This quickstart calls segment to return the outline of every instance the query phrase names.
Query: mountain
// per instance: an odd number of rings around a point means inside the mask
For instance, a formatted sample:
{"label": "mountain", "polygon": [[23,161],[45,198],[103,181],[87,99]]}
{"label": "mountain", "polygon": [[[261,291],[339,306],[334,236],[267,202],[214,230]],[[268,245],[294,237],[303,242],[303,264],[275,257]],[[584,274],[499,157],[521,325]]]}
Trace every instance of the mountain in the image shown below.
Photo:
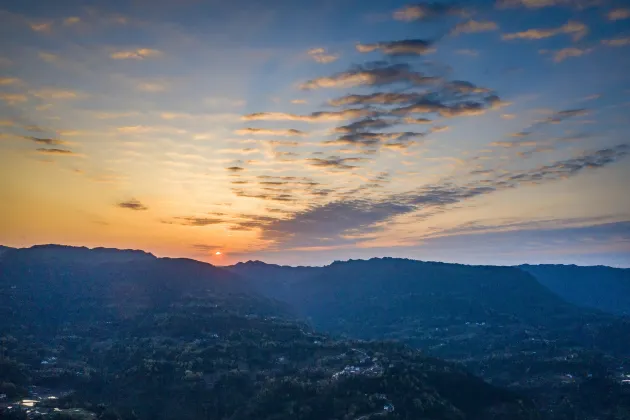
{"label": "mountain", "polygon": [[251,280],[251,287],[258,292],[270,297],[286,301],[291,301],[297,290],[305,280],[308,280],[314,276],[325,271],[325,267],[319,267],[299,266],[295,267],[283,265],[269,264],[259,261],[248,261],[239,263],[224,268],[229,271]]}
{"label": "mountain", "polygon": [[625,269],[600,266],[552,265],[523,265],[519,267],[531,274],[542,284],[566,300],[577,305],[594,308],[608,312],[623,315],[630,315],[630,269]]}
{"label": "mountain", "polygon": [[630,371],[630,320],[569,303],[543,285],[527,272],[517,267],[473,266],[390,258],[337,262],[325,267],[311,269],[301,268],[265,267],[259,262],[249,267],[250,275],[242,266],[236,271],[256,282],[256,272],[265,272],[269,275],[258,290],[269,296],[279,296],[275,283],[284,291],[279,295],[316,329],[343,337],[376,340],[388,339],[408,344],[430,355],[458,362],[474,373],[493,383],[516,389],[529,395],[542,407],[555,413],[553,418],[568,405],[583,418],[597,418],[613,404],[607,399],[586,402],[584,391],[591,388],[591,395],[609,395],[615,390],[614,404],[630,411],[630,389],[621,382]]}
{"label": "mountain", "polygon": [[[167,306],[186,296],[209,292],[218,295],[250,293],[247,282],[237,275],[209,264],[187,259],[158,258],[142,251],[121,250],[98,248],[94,249],[47,245],[6,251],[0,260],[0,293],[7,298],[0,303],[0,327],[13,334],[20,328],[37,328],[38,334],[53,334],[67,322],[89,322],[94,319],[119,320],[145,310]],[[282,305],[265,300],[271,305],[277,308]]]}
{"label": "mountain", "polygon": [[14,249],[14,248],[9,247],[0,245],[0,256],[5,252],[9,250]]}
{"label": "mountain", "polygon": [[[7,251],[0,261],[0,379],[0,418],[32,418],[39,413],[50,419],[145,420],[195,419],[238,420],[394,419],[513,420],[534,420],[542,417],[531,398],[487,383],[456,364],[439,360],[402,344],[373,341],[350,340],[319,333],[296,319],[287,306],[252,292],[252,282],[224,269],[192,260],[157,258],[143,252],[48,246]],[[24,397],[37,408],[22,410]]]}

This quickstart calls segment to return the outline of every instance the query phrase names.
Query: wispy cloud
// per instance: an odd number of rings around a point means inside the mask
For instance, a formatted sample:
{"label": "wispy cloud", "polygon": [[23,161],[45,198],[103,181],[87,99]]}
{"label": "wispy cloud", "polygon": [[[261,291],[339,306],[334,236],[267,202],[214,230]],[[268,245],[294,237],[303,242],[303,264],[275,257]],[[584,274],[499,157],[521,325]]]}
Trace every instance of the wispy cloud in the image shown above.
{"label": "wispy cloud", "polygon": [[22,80],[18,78],[14,77],[0,77],[0,86],[4,86],[17,85],[22,84]]}
{"label": "wispy cloud", "polygon": [[[66,145],[69,143],[68,142],[58,139],[48,138],[44,138],[29,136],[23,136],[24,139],[35,142],[36,143],[48,145]],[[59,150],[57,149],[49,149],[52,150]],[[44,150],[48,150],[46,149],[41,149]]]}
{"label": "wispy cloud", "polygon": [[326,64],[331,63],[339,59],[339,54],[335,54],[327,53],[324,48],[312,48],[307,52],[310,57],[315,61],[319,63]]}
{"label": "wispy cloud", "polygon": [[378,61],[356,66],[348,71],[339,73],[329,77],[322,77],[310,80],[300,85],[300,88],[304,90],[311,90],[321,88],[344,88],[362,85],[378,86],[392,84],[425,85],[435,82],[435,78],[426,76],[421,73],[412,70],[411,65],[404,63],[392,64]]}
{"label": "wispy cloud", "polygon": [[35,96],[41,99],[48,100],[68,100],[77,99],[80,97],[80,93],[74,90],[68,89],[62,89],[50,87],[36,90],[31,93]]}
{"label": "wispy cloud", "polygon": [[594,48],[585,48],[569,47],[558,50],[552,51],[544,49],[539,51],[541,54],[545,54],[550,53],[554,62],[558,63],[563,61],[569,58],[574,58],[583,56],[592,52]]}
{"label": "wispy cloud", "polygon": [[340,170],[344,170],[353,169],[357,167],[356,165],[351,165],[351,163],[356,163],[361,162],[366,160],[362,158],[342,158],[334,156],[336,157],[320,158],[314,158],[306,159],[307,163],[312,166],[324,168]]}
{"label": "wispy cloud", "polygon": [[141,203],[139,200],[135,199],[131,199],[129,200],[117,203],[116,206],[121,208],[126,209],[137,211],[143,211],[148,210],[148,207]]}
{"label": "wispy cloud", "polygon": [[458,15],[462,13],[462,9],[453,4],[433,2],[426,2],[422,3],[407,5],[395,11],[393,14],[394,19],[408,22],[425,20],[450,15]]}
{"label": "wispy cloud", "polygon": [[164,54],[160,50],[147,48],[138,48],[140,49],[130,50],[117,51],[110,54],[110,58],[117,60],[124,60],[128,59],[137,60],[142,60],[150,58],[157,58],[162,56]]}
{"label": "wispy cloud", "polygon": [[156,93],[163,92],[167,90],[167,84],[163,82],[140,82],[134,87],[139,91],[151,93]]}
{"label": "wispy cloud", "polygon": [[295,129],[272,129],[250,128],[246,128],[242,129],[236,130],[236,133],[240,135],[252,135],[275,136],[305,136],[308,134],[303,131]]}
{"label": "wispy cloud", "polygon": [[0,92],[0,99],[10,105],[12,105],[22,103],[28,101],[28,97],[25,94],[9,93]]}
{"label": "wispy cloud", "polygon": [[497,7],[502,8],[523,7],[531,9],[539,9],[549,7],[568,7],[578,9],[584,9],[602,4],[604,0],[496,0]]}
{"label": "wispy cloud", "polygon": [[477,21],[471,19],[471,20],[457,24],[450,32],[453,36],[465,33],[476,33],[494,31],[499,29],[499,25],[495,22],[491,21]]}
{"label": "wispy cloud", "polygon": [[47,32],[51,31],[52,27],[52,22],[35,22],[30,24],[30,27],[33,31],[38,32]]}
{"label": "wispy cloud", "polygon": [[73,16],[72,17],[68,17],[63,20],[63,24],[66,26],[71,26],[80,23],[81,19],[79,17]]}
{"label": "wispy cloud", "polygon": [[368,44],[356,44],[356,50],[363,53],[367,53],[379,50],[384,54],[397,56],[414,55],[423,55],[431,53],[435,51],[435,48],[432,41],[419,39],[406,39],[406,40],[383,42]]}
{"label": "wispy cloud", "polygon": [[513,40],[518,39],[535,40],[548,38],[563,34],[571,35],[574,41],[578,41],[589,33],[589,28],[583,23],[574,21],[570,21],[558,28],[538,29],[530,29],[525,31],[505,34],[501,36],[503,40]]}
{"label": "wispy cloud", "polygon": [[619,37],[621,38],[616,38],[603,40],[600,42],[604,45],[612,47],[621,47],[625,46],[630,45],[630,37]]}
{"label": "wispy cloud", "polygon": [[622,20],[629,19],[630,17],[630,8],[616,8],[611,10],[610,10],[607,15],[608,19],[612,21]]}
{"label": "wispy cloud", "polygon": [[204,217],[188,216],[183,217],[175,217],[172,219],[163,221],[163,223],[170,224],[177,224],[185,226],[202,227],[210,225],[220,224],[224,222],[224,220],[220,218],[214,217]]}
{"label": "wispy cloud", "polygon": [[341,111],[334,111],[330,112],[326,111],[312,113],[308,115],[301,115],[279,112],[264,112],[248,114],[243,116],[242,119],[246,121],[290,121],[313,122],[321,122],[340,121],[372,115],[375,112],[365,109],[348,109]]}
{"label": "wispy cloud", "polygon": [[70,150],[66,149],[52,148],[49,149],[45,148],[39,148],[35,150],[41,154],[53,155],[68,156],[79,156],[79,155]]}

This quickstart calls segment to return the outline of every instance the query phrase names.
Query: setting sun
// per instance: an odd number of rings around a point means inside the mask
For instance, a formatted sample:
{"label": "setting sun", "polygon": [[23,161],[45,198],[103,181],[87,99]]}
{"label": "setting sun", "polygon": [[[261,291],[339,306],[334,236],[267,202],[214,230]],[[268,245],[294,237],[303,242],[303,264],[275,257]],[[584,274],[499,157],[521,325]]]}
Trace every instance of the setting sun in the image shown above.
{"label": "setting sun", "polygon": [[218,255],[216,256],[223,254],[219,251],[218,251],[214,254],[216,255]]}

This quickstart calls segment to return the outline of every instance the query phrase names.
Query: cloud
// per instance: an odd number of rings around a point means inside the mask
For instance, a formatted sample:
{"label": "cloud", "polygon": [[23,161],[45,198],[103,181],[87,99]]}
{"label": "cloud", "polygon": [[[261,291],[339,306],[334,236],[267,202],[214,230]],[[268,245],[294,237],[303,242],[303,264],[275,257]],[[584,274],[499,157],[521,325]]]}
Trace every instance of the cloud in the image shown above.
{"label": "cloud", "polygon": [[436,2],[424,2],[422,3],[406,5],[393,13],[394,19],[402,21],[418,21],[450,15],[458,15],[462,13],[461,9],[453,4]]}
{"label": "cloud", "polygon": [[450,34],[454,36],[464,33],[476,33],[494,31],[500,29],[497,23],[490,21],[477,21],[471,19],[469,21],[457,24],[451,31]]}
{"label": "cloud", "polygon": [[49,32],[52,28],[52,22],[42,22],[38,23],[32,23],[29,25],[32,30],[36,32]]}
{"label": "cloud", "polygon": [[569,47],[571,48],[566,48],[554,51],[547,50],[543,50],[538,51],[542,54],[552,53],[553,61],[557,63],[561,62],[567,59],[567,58],[578,57],[591,53],[593,50],[593,48],[583,48]]}
{"label": "cloud", "polygon": [[501,118],[504,119],[510,120],[516,118],[516,115],[514,114],[503,114],[502,113]]}
{"label": "cloud", "polygon": [[609,20],[613,21],[629,19],[630,17],[630,8],[617,8],[610,11],[609,12],[607,16]]}
{"label": "cloud", "polygon": [[630,37],[624,37],[622,38],[618,38],[603,40],[600,42],[604,45],[612,47],[620,47],[630,45]]}
{"label": "cloud", "polygon": [[297,104],[306,104],[307,102],[307,100],[303,99],[295,99],[290,101],[292,102],[290,103]]}
{"label": "cloud", "polygon": [[369,129],[382,129],[390,127],[398,123],[397,120],[373,118],[368,118],[364,119],[358,120],[347,125],[338,127],[333,130],[338,133],[349,133],[365,131]]}
{"label": "cloud", "polygon": [[379,92],[369,94],[355,94],[343,96],[329,101],[329,105],[335,106],[360,105],[370,105],[374,104],[378,105],[401,104],[408,104],[422,99],[426,97],[426,95],[419,93],[401,93]]}
{"label": "cloud", "polygon": [[497,0],[496,3],[497,7],[502,8],[506,8],[523,7],[533,9],[537,9],[549,7],[557,7],[561,6],[579,9],[583,9],[600,5],[603,0]]}
{"label": "cloud", "polygon": [[410,65],[405,63],[399,63],[393,64],[383,61],[376,61],[356,66],[348,71],[334,74],[333,76],[316,78],[299,85],[302,90],[312,90],[320,88],[344,88],[362,85],[379,86],[393,84],[403,84],[419,86],[430,84],[435,82],[436,78],[426,76],[421,73],[412,70]]}
{"label": "cloud", "polygon": [[334,54],[326,53],[326,50],[323,48],[313,48],[307,52],[310,57],[315,61],[322,64],[326,64],[331,63],[335,61],[339,58],[339,54]]}
{"label": "cloud", "polygon": [[220,218],[202,217],[188,216],[186,217],[175,217],[169,221],[162,221],[162,223],[169,224],[177,224],[185,226],[201,227],[211,225],[219,224],[224,223],[224,220]]}
{"label": "cloud", "polygon": [[406,40],[374,43],[370,44],[357,44],[356,48],[358,52],[367,53],[379,50],[388,55],[402,56],[423,55],[434,52],[433,42],[431,41],[419,39],[408,39]]}
{"label": "cloud", "polygon": [[63,24],[67,26],[71,26],[76,24],[80,22],[81,20],[79,17],[73,16],[64,19]]}
{"label": "cloud", "polygon": [[355,145],[360,146],[371,146],[386,141],[407,142],[424,136],[424,133],[410,132],[376,133],[369,132],[355,132],[343,135],[333,140],[327,141],[324,143],[331,144]]}
{"label": "cloud", "polygon": [[135,87],[137,90],[145,92],[154,93],[162,92],[166,90],[168,86],[164,83],[158,82],[139,82]]}
{"label": "cloud", "polygon": [[329,157],[325,159],[315,158],[306,159],[307,163],[312,166],[326,168],[341,170],[353,169],[358,167],[355,165],[350,165],[349,163],[361,162],[366,160],[363,158],[347,158],[333,157]]}
{"label": "cloud", "polygon": [[218,245],[198,244],[194,244],[190,246],[196,250],[204,252],[214,252],[219,250],[223,248],[223,245]]}
{"label": "cloud", "polygon": [[490,143],[490,146],[497,147],[509,148],[524,147],[528,147],[535,146],[538,144],[534,141],[496,141],[498,142],[494,142]]}
{"label": "cloud", "polygon": [[44,52],[38,52],[38,57],[42,60],[46,62],[51,63],[59,61],[60,57],[57,55],[52,53]]}
{"label": "cloud", "polygon": [[309,115],[300,115],[288,113],[276,112],[264,112],[248,114],[243,116],[242,119],[246,121],[290,121],[313,122],[322,122],[339,121],[373,115],[374,111],[363,109],[347,109],[342,111],[326,112],[328,111],[314,112]]}
{"label": "cloud", "polygon": [[136,199],[129,199],[131,200],[120,202],[116,206],[121,208],[126,209],[137,211],[141,211],[148,210],[148,207],[146,206]]}
{"label": "cloud", "polygon": [[305,136],[308,134],[303,131],[295,129],[272,129],[250,128],[236,130],[236,133],[240,135],[262,135],[267,136],[271,135],[276,136]]}
{"label": "cloud", "polygon": [[228,167],[225,169],[231,172],[240,172],[245,170],[245,168],[237,166],[231,166],[233,167]]}
{"label": "cloud", "polygon": [[55,155],[70,156],[79,156],[79,155],[70,150],[65,149],[53,148],[48,149],[44,148],[39,148],[35,150],[41,154]]}
{"label": "cloud", "polygon": [[589,115],[590,111],[585,108],[581,108],[577,109],[570,109],[557,112],[553,113],[553,115],[539,122],[546,124],[556,124],[569,118],[578,117]]}
{"label": "cloud", "polygon": [[262,229],[262,238],[288,247],[318,245],[323,243],[331,245],[355,242],[352,236],[370,234],[381,228],[384,222],[401,215],[420,211],[425,217],[444,211],[450,206],[481,196],[527,184],[552,182],[574,176],[585,171],[600,168],[614,163],[630,154],[630,146],[623,144],[611,148],[588,152],[574,158],[560,161],[534,168],[495,175],[491,172],[476,170],[480,175],[490,176],[461,186],[445,180],[402,193],[392,194],[377,200],[361,199],[340,200],[321,205],[316,205],[294,213],[287,218],[267,221],[256,225]]}
{"label": "cloud", "polygon": [[6,93],[0,92],[0,99],[10,105],[21,103],[28,101],[28,97],[26,95],[22,94]]}
{"label": "cloud", "polygon": [[30,136],[23,136],[24,139],[32,141],[40,144],[53,145],[64,145],[69,143],[58,139],[46,138],[41,138]]}
{"label": "cloud", "polygon": [[21,79],[14,77],[0,77],[0,86],[18,85],[22,83]]}
{"label": "cloud", "polygon": [[80,95],[75,91],[67,89],[51,88],[44,88],[32,92],[33,95],[41,99],[48,100],[65,100],[78,99]]}
{"label": "cloud", "polygon": [[141,49],[118,51],[110,54],[110,58],[117,60],[133,59],[134,60],[143,60],[149,58],[157,58],[162,56],[164,54],[160,51],[155,49],[145,48],[139,48]]}
{"label": "cloud", "polygon": [[430,129],[431,134],[432,133],[436,133],[445,132],[450,130],[450,127],[446,126],[435,126]]}
{"label": "cloud", "polygon": [[572,35],[573,40],[578,41],[589,33],[589,29],[585,24],[574,21],[570,21],[558,28],[544,29],[530,29],[522,32],[510,33],[502,35],[502,40],[509,40],[520,39],[535,40],[548,38],[562,34]]}

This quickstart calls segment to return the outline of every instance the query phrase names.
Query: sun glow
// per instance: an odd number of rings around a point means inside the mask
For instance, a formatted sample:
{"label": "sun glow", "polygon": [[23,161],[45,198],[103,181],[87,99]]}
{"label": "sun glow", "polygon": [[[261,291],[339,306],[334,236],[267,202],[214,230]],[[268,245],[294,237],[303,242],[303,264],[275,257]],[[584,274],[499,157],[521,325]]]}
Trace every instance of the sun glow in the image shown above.
{"label": "sun glow", "polygon": [[218,255],[222,255],[223,254],[219,251],[216,251],[215,255],[220,256]]}

